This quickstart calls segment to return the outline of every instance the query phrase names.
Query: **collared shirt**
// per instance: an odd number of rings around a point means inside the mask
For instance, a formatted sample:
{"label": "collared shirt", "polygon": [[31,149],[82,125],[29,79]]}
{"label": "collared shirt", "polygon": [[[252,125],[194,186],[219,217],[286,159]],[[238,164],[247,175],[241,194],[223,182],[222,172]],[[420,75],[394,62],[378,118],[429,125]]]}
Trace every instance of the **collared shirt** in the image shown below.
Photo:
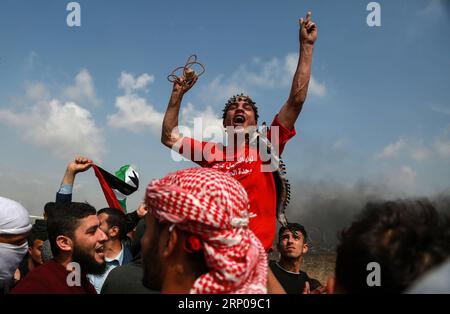
{"label": "collared shirt", "polygon": [[93,275],[89,274],[88,277],[89,280],[95,288],[98,294],[100,294],[103,285],[110,271],[116,267],[122,265],[123,261],[124,251],[124,247],[122,243],[121,245],[122,249],[121,250],[114,258],[110,258],[106,257],[105,256],[106,268],[105,272],[101,275]]}

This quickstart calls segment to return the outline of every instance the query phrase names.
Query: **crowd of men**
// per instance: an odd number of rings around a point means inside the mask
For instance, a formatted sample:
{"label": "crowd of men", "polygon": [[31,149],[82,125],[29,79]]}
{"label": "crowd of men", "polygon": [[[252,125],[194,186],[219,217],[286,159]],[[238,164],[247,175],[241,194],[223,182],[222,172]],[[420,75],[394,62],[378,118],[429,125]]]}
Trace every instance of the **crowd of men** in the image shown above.
{"label": "crowd of men", "polygon": [[[247,95],[235,95],[226,102],[223,112],[223,126],[227,129],[228,143],[233,143],[231,150],[222,144],[198,141],[177,133],[179,111],[184,95],[197,83],[197,76],[176,78],[162,125],[161,141],[166,146],[197,163],[200,167],[181,170],[151,181],[145,190],[144,201],[135,212],[125,213],[119,208],[109,207],[98,209],[87,203],[71,202],[76,175],[93,167],[93,161],[85,157],[77,157],[68,164],[55,200],[44,205],[44,218],[31,226],[27,209],[14,200],[0,196],[0,288],[2,293],[25,294],[46,293],[77,294],[140,293],[241,293],[249,294],[282,293],[296,294],[361,293],[450,292],[449,272],[450,256],[450,217],[437,211],[427,200],[400,200],[368,203],[355,220],[340,234],[336,254],[335,272],[326,283],[311,277],[303,270],[303,258],[310,246],[307,230],[301,223],[288,221],[284,214],[290,192],[279,159],[289,139],[296,134],[295,125],[305,101],[310,79],[313,49],[317,36],[317,28],[309,13],[299,23],[299,59],[288,98],[274,118],[265,137],[256,128],[259,119],[257,104]],[[269,260],[268,256],[275,246],[280,255],[278,260]],[[261,153],[261,142],[265,144],[263,151],[270,156],[269,169]],[[379,270],[378,275],[370,272],[370,265]],[[281,225],[277,233],[277,218]]]}

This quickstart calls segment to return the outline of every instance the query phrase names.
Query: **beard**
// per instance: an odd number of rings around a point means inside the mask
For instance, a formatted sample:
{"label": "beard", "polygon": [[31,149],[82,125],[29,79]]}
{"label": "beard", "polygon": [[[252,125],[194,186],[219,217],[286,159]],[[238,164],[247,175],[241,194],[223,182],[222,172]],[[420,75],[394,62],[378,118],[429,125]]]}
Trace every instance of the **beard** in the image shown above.
{"label": "beard", "polygon": [[144,273],[142,281],[143,285],[148,289],[160,291],[162,287],[162,266],[160,260],[158,246],[158,234],[155,232],[153,232],[152,240],[149,248],[146,252],[142,252],[143,256],[143,267]]}
{"label": "beard", "polygon": [[90,255],[86,250],[75,244],[73,251],[72,260],[80,265],[81,270],[85,273],[95,275],[99,275],[103,274],[106,270],[106,262],[99,263],[95,260],[94,256]]}

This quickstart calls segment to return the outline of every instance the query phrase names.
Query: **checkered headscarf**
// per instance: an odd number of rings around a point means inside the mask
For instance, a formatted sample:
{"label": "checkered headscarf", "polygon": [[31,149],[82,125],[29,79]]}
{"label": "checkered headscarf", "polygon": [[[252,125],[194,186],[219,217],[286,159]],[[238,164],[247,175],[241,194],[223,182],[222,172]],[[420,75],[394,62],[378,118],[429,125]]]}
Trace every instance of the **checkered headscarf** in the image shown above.
{"label": "checkered headscarf", "polygon": [[213,169],[199,168],[193,168],[172,173],[161,179],[152,181],[147,188],[146,199],[146,204],[157,220],[175,224],[180,229],[198,237],[202,243],[205,260],[209,272],[200,276],[195,282],[190,293],[266,293],[267,269],[267,256],[261,243],[248,226],[250,216],[248,211],[249,203],[246,191],[239,182],[226,174]]}

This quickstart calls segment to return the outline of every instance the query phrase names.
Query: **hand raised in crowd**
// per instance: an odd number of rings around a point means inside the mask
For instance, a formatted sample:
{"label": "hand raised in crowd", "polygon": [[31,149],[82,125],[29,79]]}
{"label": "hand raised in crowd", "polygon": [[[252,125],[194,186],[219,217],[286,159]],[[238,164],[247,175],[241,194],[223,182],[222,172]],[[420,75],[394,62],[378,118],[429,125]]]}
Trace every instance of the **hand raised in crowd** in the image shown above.
{"label": "hand raised in crowd", "polygon": [[187,81],[186,82],[186,78],[182,77],[180,77],[176,80],[174,81],[172,93],[183,95],[188,91],[194,86],[198,79],[198,76],[194,75],[195,76],[191,79]]}
{"label": "hand raised in crowd", "polygon": [[85,157],[81,156],[77,156],[74,160],[69,163],[66,169],[62,182],[62,184],[73,184],[77,173],[86,171],[87,170],[93,165],[93,161]]}
{"label": "hand raised in crowd", "polygon": [[301,18],[299,22],[300,22],[300,40],[301,44],[306,44],[313,45],[317,38],[317,27],[315,23],[311,21],[311,12],[307,12],[306,19]]}
{"label": "hand raised in crowd", "polygon": [[93,161],[85,157],[81,156],[77,156],[74,160],[69,163],[67,167],[67,171],[72,173],[74,174],[88,170],[93,164]]}
{"label": "hand raised in crowd", "polygon": [[141,203],[136,211],[136,212],[140,219],[141,218],[142,218],[147,214],[148,210],[144,203]]}

